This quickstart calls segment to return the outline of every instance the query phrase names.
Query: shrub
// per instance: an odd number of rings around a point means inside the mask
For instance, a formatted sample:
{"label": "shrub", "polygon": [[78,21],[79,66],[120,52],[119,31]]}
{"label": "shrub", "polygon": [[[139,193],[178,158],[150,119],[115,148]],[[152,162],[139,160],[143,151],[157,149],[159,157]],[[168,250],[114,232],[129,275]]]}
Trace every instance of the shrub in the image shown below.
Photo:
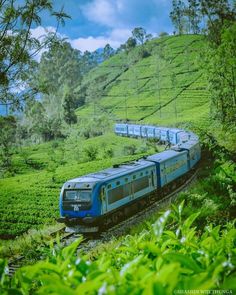
{"label": "shrub", "polygon": [[98,148],[96,146],[92,146],[92,145],[84,149],[84,151],[89,161],[93,161],[96,160],[98,153]]}
{"label": "shrub", "polygon": [[104,150],[104,158],[112,158],[114,155],[114,150],[112,148],[108,148]]}
{"label": "shrub", "polygon": [[137,147],[133,144],[129,145],[124,146],[123,151],[125,155],[134,155],[136,153],[137,149]]}

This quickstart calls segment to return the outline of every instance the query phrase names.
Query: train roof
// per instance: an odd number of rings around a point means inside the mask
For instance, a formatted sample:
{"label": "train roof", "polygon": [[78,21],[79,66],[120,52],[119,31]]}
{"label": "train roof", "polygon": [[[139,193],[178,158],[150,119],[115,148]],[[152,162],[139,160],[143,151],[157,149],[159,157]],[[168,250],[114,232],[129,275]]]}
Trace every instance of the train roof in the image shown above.
{"label": "train roof", "polygon": [[98,172],[93,173],[83,176],[66,181],[66,186],[68,186],[67,184],[72,183],[90,183],[92,188],[97,182],[104,181],[112,179],[115,177],[121,176],[125,174],[127,174],[127,172],[134,172],[139,170],[143,168],[149,167],[153,165],[151,162],[143,160],[140,160],[136,161],[119,165],[116,167],[109,168]]}
{"label": "train roof", "polygon": [[172,150],[168,150],[166,151],[152,155],[148,157],[147,156],[147,160],[154,161],[152,162],[157,162],[159,163],[164,162],[169,159],[173,158],[181,154],[187,153],[185,152],[179,152]]}
{"label": "train roof", "polygon": [[193,147],[200,144],[199,143],[199,142],[195,140],[189,140],[189,141],[181,143],[178,144],[171,147],[171,150],[179,151],[182,150],[189,150]]}

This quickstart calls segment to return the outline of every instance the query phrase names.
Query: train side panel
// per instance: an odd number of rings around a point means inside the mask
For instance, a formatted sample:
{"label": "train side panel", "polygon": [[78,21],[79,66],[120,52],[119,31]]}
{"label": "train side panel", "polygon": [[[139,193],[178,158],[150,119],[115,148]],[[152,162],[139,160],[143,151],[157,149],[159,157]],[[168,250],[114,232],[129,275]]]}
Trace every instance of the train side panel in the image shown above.
{"label": "train side panel", "polygon": [[161,129],[159,128],[154,128],[155,139],[156,138],[160,140],[161,136]]}
{"label": "train side panel", "polygon": [[106,193],[107,211],[108,212],[112,211],[133,201],[156,190],[157,186],[157,179],[155,165],[153,164],[145,168],[138,171],[132,172],[116,178],[108,182],[107,182],[105,190]]}
{"label": "train side panel", "polygon": [[135,137],[141,137],[141,126],[139,125],[135,125],[131,124],[133,125],[128,125],[128,136]]}
{"label": "train side panel", "polygon": [[[201,156],[201,151],[200,144],[197,142],[189,142],[184,145],[183,143],[181,146],[183,148],[188,149],[189,153],[189,160],[190,168],[191,168],[196,165],[196,163],[200,160]],[[186,146],[187,145],[189,146]]]}
{"label": "train side panel", "polygon": [[161,188],[162,187],[167,184],[186,173],[189,171],[188,158],[188,152],[186,151],[178,152],[169,150],[161,153],[150,156],[147,159],[156,163],[158,180],[158,184]]}
{"label": "train side panel", "polygon": [[124,136],[128,136],[128,125],[126,124],[115,124],[115,133],[118,135]]}
{"label": "train side panel", "polygon": [[161,128],[160,131],[161,129],[160,134],[160,140],[163,142],[168,142],[169,140],[169,129],[167,128]]}
{"label": "train side panel", "polygon": [[181,142],[184,142],[188,140],[188,134],[184,131],[179,129],[171,128],[173,129],[169,129],[169,142],[173,145],[175,145]]}

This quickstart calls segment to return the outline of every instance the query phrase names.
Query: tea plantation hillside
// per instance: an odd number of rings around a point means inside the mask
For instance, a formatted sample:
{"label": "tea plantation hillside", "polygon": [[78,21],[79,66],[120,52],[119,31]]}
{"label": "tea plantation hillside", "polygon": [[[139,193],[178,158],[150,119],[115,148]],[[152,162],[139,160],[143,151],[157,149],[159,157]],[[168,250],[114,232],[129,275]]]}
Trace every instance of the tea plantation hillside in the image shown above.
{"label": "tea plantation hillside", "polygon": [[[101,64],[84,77],[82,84],[77,90],[79,95],[86,95],[86,104],[76,111],[80,121],[74,128],[76,134],[84,128],[90,118],[99,117],[110,120],[110,126],[117,120],[129,120],[141,122],[174,126],[183,125],[184,128],[187,123],[193,123],[201,126],[207,124],[209,109],[209,95],[203,73],[199,65],[199,53],[205,42],[203,36],[191,35],[184,36],[169,36],[149,41],[144,47],[138,46],[128,53],[124,52],[117,54]],[[52,222],[59,216],[58,203],[59,192],[62,185],[67,179],[75,177],[110,166],[115,162],[121,162],[125,159],[134,157],[138,158],[144,152],[156,152],[140,140],[125,138],[119,138],[106,131],[105,134],[87,139],[71,135],[67,139],[23,147],[13,155],[14,175],[5,175],[5,179],[0,179],[0,195],[1,203],[0,216],[2,223],[0,231],[0,238],[11,238],[24,232],[31,228],[37,228]],[[90,125],[90,129],[97,129],[96,124]]]}
{"label": "tea plantation hillside", "polygon": [[209,112],[209,94],[204,76],[204,72],[200,69],[200,50],[205,44],[204,37],[197,35],[183,35],[181,36],[168,36],[152,40],[146,43],[143,48],[139,46],[127,53],[123,52],[109,59],[93,70],[84,78],[82,86],[78,88],[78,93],[86,95],[87,100],[89,103],[77,110],[78,116],[91,116],[94,114],[104,113],[117,120],[129,120],[144,123],[153,123],[165,125],[177,125],[188,122],[206,125]]}

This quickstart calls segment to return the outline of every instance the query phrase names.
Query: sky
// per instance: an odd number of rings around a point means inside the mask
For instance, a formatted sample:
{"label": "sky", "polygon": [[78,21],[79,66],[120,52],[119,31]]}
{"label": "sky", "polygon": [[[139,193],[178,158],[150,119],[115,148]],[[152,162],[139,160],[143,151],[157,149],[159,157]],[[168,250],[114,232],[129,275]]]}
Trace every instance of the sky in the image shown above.
{"label": "sky", "polygon": [[[67,19],[64,27],[59,27],[58,33],[63,37],[67,38],[73,47],[84,52],[85,50],[92,51],[104,47],[108,42],[113,48],[117,48],[131,36],[132,29],[136,27],[141,27],[145,28],[147,32],[155,36],[164,31],[172,34],[173,29],[169,18],[169,14],[171,7],[171,0],[83,0],[53,0],[53,5],[55,10],[60,10],[62,6],[67,14],[71,16],[71,19]],[[42,14],[42,26],[32,29],[32,34],[36,37],[43,35],[46,30],[51,31],[55,31],[55,20],[46,13]]]}

